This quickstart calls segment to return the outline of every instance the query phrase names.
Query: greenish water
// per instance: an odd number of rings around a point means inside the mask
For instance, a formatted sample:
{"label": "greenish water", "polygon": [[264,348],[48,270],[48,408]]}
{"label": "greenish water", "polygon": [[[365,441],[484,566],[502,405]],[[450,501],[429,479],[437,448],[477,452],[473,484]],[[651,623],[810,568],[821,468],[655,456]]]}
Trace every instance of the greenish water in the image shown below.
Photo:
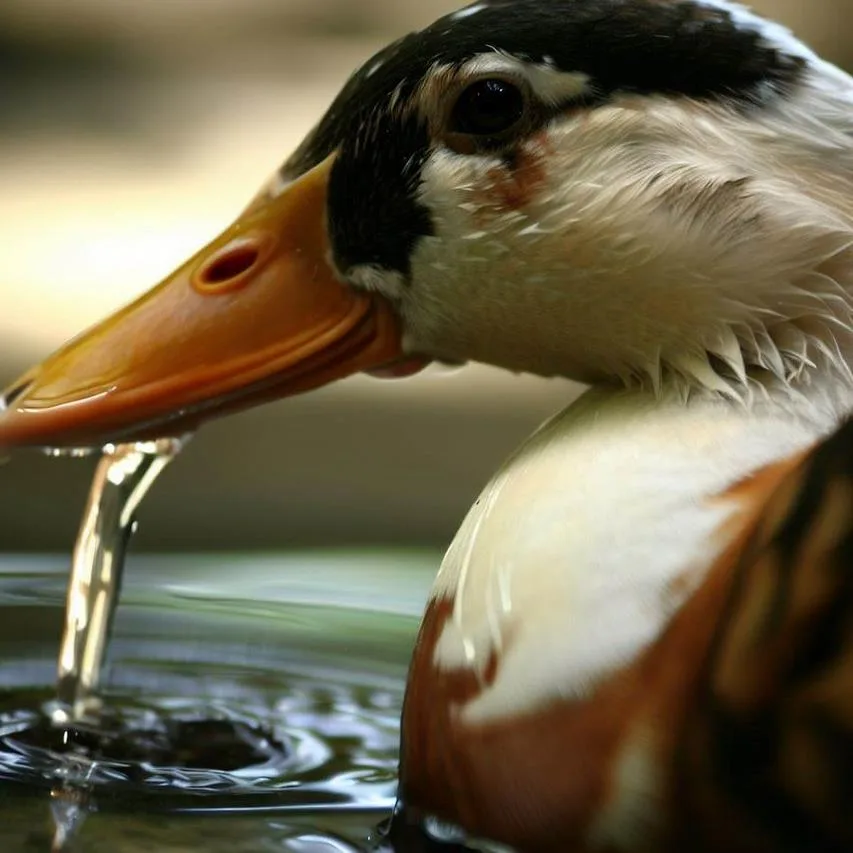
{"label": "greenish water", "polygon": [[94,761],[71,741],[60,745],[33,735],[52,697],[68,570],[66,558],[4,557],[0,564],[0,851],[48,851],[58,824],[74,836],[76,851],[305,851],[365,849],[375,826],[390,814],[395,802],[399,720],[407,665],[422,609],[439,559],[435,553],[318,553],[288,556],[130,557],[103,684],[106,707],[121,721],[121,741],[107,743]]}

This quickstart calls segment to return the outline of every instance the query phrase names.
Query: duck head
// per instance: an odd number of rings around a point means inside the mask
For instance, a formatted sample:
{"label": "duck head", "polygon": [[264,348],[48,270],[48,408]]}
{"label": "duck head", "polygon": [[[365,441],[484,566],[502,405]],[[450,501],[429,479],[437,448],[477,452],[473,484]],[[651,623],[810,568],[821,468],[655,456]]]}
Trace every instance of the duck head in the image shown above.
{"label": "duck head", "polygon": [[489,362],[515,371],[740,396],[754,383],[791,383],[820,362],[846,367],[844,323],[849,319],[853,83],[782,30],[723,0],[481,0],[387,47],[354,74],[314,130],[231,227],[148,294],[71,342],[7,389],[0,429],[0,445],[79,445],[185,431],[211,417],[312,388],[362,370],[404,375],[430,359]]}

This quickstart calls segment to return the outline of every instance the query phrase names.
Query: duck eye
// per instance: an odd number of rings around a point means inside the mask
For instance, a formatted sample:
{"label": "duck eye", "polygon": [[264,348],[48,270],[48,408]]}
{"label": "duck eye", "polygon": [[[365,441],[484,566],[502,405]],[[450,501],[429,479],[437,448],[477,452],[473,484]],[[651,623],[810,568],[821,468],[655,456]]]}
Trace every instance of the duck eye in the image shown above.
{"label": "duck eye", "polygon": [[526,98],[518,86],[501,79],[482,79],[468,86],[460,95],[454,106],[450,119],[451,131],[476,136],[495,136],[503,134],[517,124],[524,114]]}

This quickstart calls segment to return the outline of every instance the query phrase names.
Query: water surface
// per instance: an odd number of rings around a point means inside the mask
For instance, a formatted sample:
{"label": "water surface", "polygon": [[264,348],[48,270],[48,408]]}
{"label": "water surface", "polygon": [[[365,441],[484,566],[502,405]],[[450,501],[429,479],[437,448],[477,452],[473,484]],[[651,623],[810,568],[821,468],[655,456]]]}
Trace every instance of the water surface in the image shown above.
{"label": "water surface", "polygon": [[5,557],[0,563],[0,850],[50,851],[58,822],[77,829],[76,851],[297,851],[366,849],[373,827],[390,813],[395,801],[398,728],[408,658],[438,558],[433,553],[342,553],[292,556],[131,557],[102,685],[106,709],[114,709],[116,736],[93,751],[85,731],[74,733],[67,744],[50,742],[38,728],[52,697],[68,570],[66,558]]}

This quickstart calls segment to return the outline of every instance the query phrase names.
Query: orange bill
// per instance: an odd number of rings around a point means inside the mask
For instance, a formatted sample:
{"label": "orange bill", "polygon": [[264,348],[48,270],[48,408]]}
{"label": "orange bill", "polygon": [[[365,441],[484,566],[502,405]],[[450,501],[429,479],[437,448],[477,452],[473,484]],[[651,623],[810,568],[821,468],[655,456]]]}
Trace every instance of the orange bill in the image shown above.
{"label": "orange bill", "polygon": [[87,446],[182,433],[210,418],[310,389],[357,372],[383,368],[401,358],[400,332],[389,305],[378,296],[356,292],[340,283],[330,265],[326,220],[327,184],[333,158],[329,158],[286,188],[278,197],[256,200],[233,225],[153,290],[67,344],[7,389],[0,425],[0,447],[31,446]]}

